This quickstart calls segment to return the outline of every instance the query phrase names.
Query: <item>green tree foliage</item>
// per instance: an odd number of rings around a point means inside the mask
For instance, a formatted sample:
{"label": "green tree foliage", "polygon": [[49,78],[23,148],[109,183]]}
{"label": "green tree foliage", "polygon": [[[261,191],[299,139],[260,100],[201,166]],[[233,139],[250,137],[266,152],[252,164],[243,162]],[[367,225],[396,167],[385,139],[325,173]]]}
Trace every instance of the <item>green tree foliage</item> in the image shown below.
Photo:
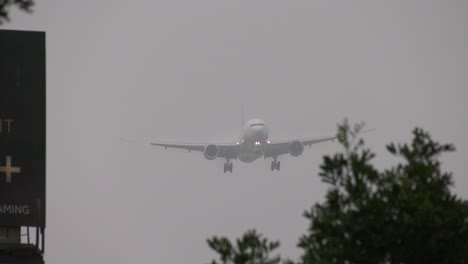
{"label": "green tree foliage", "polygon": [[[303,214],[311,222],[308,229],[300,239],[298,246],[302,249],[303,253],[298,262],[306,264],[345,263],[468,263],[468,202],[461,199],[450,191],[453,184],[452,174],[442,171],[439,158],[441,154],[455,150],[454,145],[434,142],[428,133],[418,128],[414,129],[412,142],[408,144],[390,144],[386,147],[389,153],[399,158],[400,162],[389,169],[380,171],[371,164],[372,160],[375,156],[365,145],[359,136],[364,124],[359,124],[352,127],[345,121],[338,129],[338,138],[345,151],[329,156],[324,156],[320,171],[320,178],[329,186],[324,202],[317,203]],[[279,244],[268,247],[267,241],[254,231],[249,231],[242,239],[237,241],[238,249],[234,249],[226,238],[208,240],[209,245],[220,255],[221,263],[279,263],[279,256],[270,262],[264,261],[269,252],[277,248]],[[251,252],[264,252],[257,255]]]}
{"label": "green tree foliage", "polygon": [[211,264],[277,264],[281,261],[281,257],[277,255],[272,256],[272,252],[279,247],[279,241],[270,241],[262,236],[262,234],[258,233],[254,230],[248,230],[241,238],[236,240],[236,243],[231,243],[228,238],[224,237],[219,238],[215,237],[207,240],[208,244],[219,256],[219,260],[212,260]]}
{"label": "green tree foliage", "polygon": [[9,15],[9,8],[14,5],[18,6],[20,10],[22,10],[28,12],[32,12],[32,7],[34,4],[34,0],[0,0],[0,25],[2,25],[5,21],[9,21],[10,20]]}
{"label": "green tree foliage", "polygon": [[453,145],[434,142],[428,133],[417,127],[413,132],[413,139],[411,143],[401,145],[391,144],[386,147],[390,153],[403,159],[403,162],[387,170],[380,172],[370,163],[375,155],[364,146],[364,141],[357,136],[363,125],[357,125],[352,130],[346,122],[339,127],[338,138],[344,149],[344,153],[324,157],[320,175],[321,179],[329,185],[325,202],[313,206],[311,210],[305,212],[305,217],[310,220],[310,226],[307,232],[300,240],[299,247],[305,250],[300,262],[307,263],[468,263],[468,205],[451,193],[450,188],[453,184],[452,175],[441,171],[440,155],[445,152],[455,150]]}

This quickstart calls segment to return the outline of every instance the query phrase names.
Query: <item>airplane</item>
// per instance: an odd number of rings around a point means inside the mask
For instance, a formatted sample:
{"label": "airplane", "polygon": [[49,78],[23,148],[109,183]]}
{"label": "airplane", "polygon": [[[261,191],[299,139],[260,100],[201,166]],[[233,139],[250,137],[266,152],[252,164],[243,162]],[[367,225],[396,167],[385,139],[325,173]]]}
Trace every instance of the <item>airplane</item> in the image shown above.
{"label": "airplane", "polygon": [[224,173],[228,172],[232,173],[233,169],[233,164],[230,160],[238,160],[245,163],[250,163],[262,157],[266,158],[273,158],[271,165],[271,171],[280,170],[280,161],[278,161],[278,156],[288,154],[294,157],[300,156],[304,152],[304,147],[323,142],[336,140],[337,136],[331,136],[319,138],[314,138],[298,139],[279,141],[269,141],[269,131],[268,127],[264,121],[258,118],[254,118],[245,123],[238,141],[234,143],[225,144],[203,143],[179,143],[157,142],[150,142],[151,145],[167,148],[183,149],[189,152],[193,151],[202,152],[206,159],[211,160],[218,158],[226,159],[224,166]]}

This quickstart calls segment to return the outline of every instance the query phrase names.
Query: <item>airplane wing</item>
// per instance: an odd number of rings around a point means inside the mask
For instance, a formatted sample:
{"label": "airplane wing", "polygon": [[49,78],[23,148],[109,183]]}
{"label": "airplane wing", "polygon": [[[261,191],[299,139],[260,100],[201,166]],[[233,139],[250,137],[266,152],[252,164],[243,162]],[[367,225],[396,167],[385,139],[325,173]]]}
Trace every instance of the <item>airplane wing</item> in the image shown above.
{"label": "airplane wing", "polygon": [[186,150],[190,152],[192,151],[196,151],[203,152],[207,144],[179,143],[158,142],[157,142],[152,142],[151,145],[157,146],[164,147],[164,149],[170,148],[181,149]]}
{"label": "airplane wing", "polygon": [[288,154],[290,150],[290,145],[295,142],[300,142],[304,147],[323,142],[336,140],[338,138],[335,136],[327,136],[329,137],[312,138],[298,139],[292,140],[276,141],[272,141],[268,144],[265,146],[264,155],[265,158],[281,156],[280,155]]}
{"label": "airplane wing", "polygon": [[164,147],[164,149],[170,148],[187,150],[188,152],[195,151],[200,152],[204,152],[206,146],[210,145],[214,145],[218,147],[218,153],[217,157],[220,158],[233,159],[237,159],[238,152],[236,144],[229,144],[223,143],[219,144],[205,143],[182,143],[156,142],[152,142],[149,144],[156,146]]}

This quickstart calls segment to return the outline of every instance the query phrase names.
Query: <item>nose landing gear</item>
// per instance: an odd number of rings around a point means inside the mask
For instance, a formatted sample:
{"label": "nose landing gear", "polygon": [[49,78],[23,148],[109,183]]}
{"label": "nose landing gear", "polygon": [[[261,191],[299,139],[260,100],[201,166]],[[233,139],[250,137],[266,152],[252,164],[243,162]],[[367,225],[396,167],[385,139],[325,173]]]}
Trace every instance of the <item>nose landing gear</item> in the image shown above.
{"label": "nose landing gear", "polygon": [[224,173],[225,173],[229,171],[231,174],[233,170],[233,163],[232,163],[228,161],[224,164]]}
{"label": "nose landing gear", "polygon": [[277,160],[275,157],[271,164],[271,171],[274,171],[275,169],[279,171],[280,169],[280,161],[277,161]]}

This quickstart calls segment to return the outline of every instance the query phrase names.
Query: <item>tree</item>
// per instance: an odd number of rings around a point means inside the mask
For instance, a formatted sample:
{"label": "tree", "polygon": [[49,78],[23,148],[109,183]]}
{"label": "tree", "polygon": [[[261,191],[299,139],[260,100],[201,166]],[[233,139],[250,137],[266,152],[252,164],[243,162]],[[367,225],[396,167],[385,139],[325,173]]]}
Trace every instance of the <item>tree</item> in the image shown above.
{"label": "tree", "polygon": [[442,171],[439,158],[442,153],[456,150],[452,144],[441,144],[432,140],[428,133],[419,128],[413,129],[413,138],[411,144],[390,144],[386,147],[390,154],[399,157],[402,161],[389,169],[380,171],[371,164],[375,154],[366,148],[360,134],[364,124],[358,124],[351,128],[346,120],[338,129],[338,139],[344,150],[331,156],[324,156],[319,175],[324,183],[329,187],[324,202],[314,205],[303,214],[310,222],[309,228],[301,238],[298,244],[303,253],[298,262],[306,264],[325,263],[468,263],[468,202],[461,199],[450,191],[453,184],[452,174]]}
{"label": "tree", "polygon": [[4,23],[5,21],[9,21],[10,20],[9,15],[9,8],[13,5],[15,5],[19,7],[19,9],[27,12],[30,13],[32,12],[32,7],[34,4],[34,0],[0,0],[0,25]]}
{"label": "tree", "polygon": [[403,158],[403,162],[387,170],[380,172],[370,163],[375,155],[368,149],[364,148],[364,141],[357,136],[363,125],[357,125],[352,130],[346,122],[339,127],[338,138],[344,149],[344,153],[324,157],[321,167],[320,178],[330,186],[324,203],[315,205],[303,215],[310,220],[310,226],[307,232],[300,240],[299,247],[303,249],[304,253],[301,259],[303,263],[466,263],[468,259],[468,208],[466,203],[451,193],[450,188],[453,184],[451,173],[442,172],[438,158],[442,153],[455,150],[453,145],[434,142],[428,133],[418,128],[414,129],[412,143],[400,145],[391,144],[386,147],[391,154]]}
{"label": "tree", "polygon": [[282,258],[278,255],[271,256],[272,252],[279,247],[279,241],[270,241],[254,230],[249,230],[239,239],[237,239],[235,244],[230,242],[228,238],[224,237],[218,238],[217,236],[207,240],[209,246],[219,254],[219,262],[215,260],[212,260],[211,264],[279,264]]}

